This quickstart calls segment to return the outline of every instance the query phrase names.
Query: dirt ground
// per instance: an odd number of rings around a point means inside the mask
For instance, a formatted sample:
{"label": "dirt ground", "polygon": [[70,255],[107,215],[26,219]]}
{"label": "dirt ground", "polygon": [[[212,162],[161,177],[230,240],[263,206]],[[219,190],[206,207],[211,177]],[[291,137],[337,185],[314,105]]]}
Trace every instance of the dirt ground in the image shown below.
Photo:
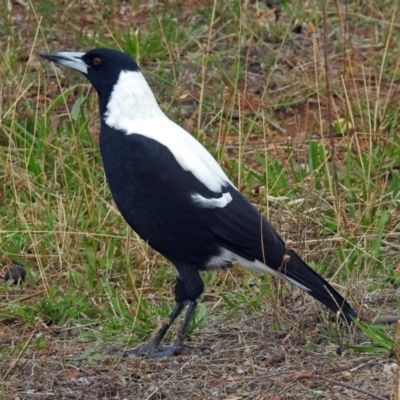
{"label": "dirt ground", "polygon": [[[42,351],[28,349],[17,359],[0,360],[0,375],[8,374],[4,388],[8,394],[3,398],[8,400],[37,399],[176,399],[272,400],[291,399],[393,399],[399,369],[392,354],[360,353],[338,343],[369,345],[368,339],[362,336],[358,330],[344,326],[339,327],[322,313],[301,296],[295,298],[278,311],[269,310],[223,318],[210,318],[202,329],[196,329],[191,338],[191,344],[195,346],[210,346],[214,351],[197,355],[186,355],[158,360],[147,360],[137,357],[122,358],[111,351],[117,343],[82,343],[78,327],[49,327],[44,333],[50,344]],[[362,309],[373,311],[378,309],[393,313],[396,304],[386,299],[393,298],[393,293],[381,291],[370,295]],[[13,340],[13,329],[17,327],[2,325],[1,343],[6,344]],[[25,332],[26,337],[36,333]]]}

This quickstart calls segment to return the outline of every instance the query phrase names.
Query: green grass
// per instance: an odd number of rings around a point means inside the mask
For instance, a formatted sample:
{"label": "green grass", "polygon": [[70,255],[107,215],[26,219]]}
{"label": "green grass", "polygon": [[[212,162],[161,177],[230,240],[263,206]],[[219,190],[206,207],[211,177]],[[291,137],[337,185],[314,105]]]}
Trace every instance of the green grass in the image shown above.
{"label": "green grass", "polygon": [[[85,341],[108,341],[132,345],[147,338],[163,317],[167,316],[173,301],[174,272],[168,261],[159,256],[130,231],[114,206],[105,180],[96,141],[99,128],[96,96],[82,77],[68,71],[54,71],[50,64],[41,64],[36,55],[47,49],[82,50],[97,46],[120,47],[137,58],[160,103],[169,116],[183,125],[189,120],[181,115],[182,102],[191,99],[198,103],[198,114],[191,132],[213,153],[230,177],[272,222],[285,239],[295,240],[297,249],[319,273],[353,294],[350,301],[359,309],[369,289],[398,287],[399,279],[392,269],[399,264],[400,145],[398,127],[398,28],[391,18],[399,13],[395,5],[376,0],[368,10],[351,2],[346,10],[329,5],[328,15],[330,39],[324,44],[322,4],[316,1],[307,8],[299,2],[284,2],[278,22],[271,16],[264,22],[257,16],[268,11],[267,6],[244,7],[234,0],[192,10],[189,21],[183,18],[177,1],[144,12],[136,27],[114,13],[115,2],[109,1],[101,12],[88,6],[85,29],[77,30],[79,7],[74,2],[69,16],[56,18],[52,4],[43,1],[33,6],[37,16],[36,33],[31,24],[22,30],[5,10],[1,11],[7,40],[1,57],[0,76],[2,98],[0,120],[0,257],[4,266],[19,262],[29,273],[25,286],[0,285],[0,325],[12,323],[28,331],[35,331],[39,319],[46,325],[79,326],[80,338]],[[222,306],[213,311],[213,301],[203,302],[190,329],[205,326],[207,319],[262,311],[266,304],[279,309],[280,298],[293,290],[283,285],[278,296],[269,278],[260,279],[236,269],[226,273],[212,272],[204,274],[207,292],[222,300]],[[28,347],[43,349],[50,343],[40,335],[0,350],[0,355],[12,354]],[[326,89],[323,49],[328,45],[330,93]],[[261,112],[285,128],[289,135],[283,135],[261,119]],[[332,96],[333,115],[327,117],[327,97]],[[369,45],[362,55],[352,52],[351,47],[363,49],[365,42]],[[303,25],[303,36],[292,32],[296,24]],[[334,137],[336,160],[331,147],[330,124]],[[349,28],[346,42],[339,32]]]}

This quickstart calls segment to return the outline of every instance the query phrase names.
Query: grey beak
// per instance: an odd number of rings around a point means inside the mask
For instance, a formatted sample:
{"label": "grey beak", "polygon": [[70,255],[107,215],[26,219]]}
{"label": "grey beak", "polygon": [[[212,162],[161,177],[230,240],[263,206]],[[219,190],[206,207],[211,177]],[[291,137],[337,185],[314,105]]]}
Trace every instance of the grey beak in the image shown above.
{"label": "grey beak", "polygon": [[42,53],[40,56],[43,58],[53,62],[56,64],[70,68],[78,71],[86,75],[88,74],[88,70],[89,66],[81,58],[86,54],[83,52],[52,52],[50,53]]}

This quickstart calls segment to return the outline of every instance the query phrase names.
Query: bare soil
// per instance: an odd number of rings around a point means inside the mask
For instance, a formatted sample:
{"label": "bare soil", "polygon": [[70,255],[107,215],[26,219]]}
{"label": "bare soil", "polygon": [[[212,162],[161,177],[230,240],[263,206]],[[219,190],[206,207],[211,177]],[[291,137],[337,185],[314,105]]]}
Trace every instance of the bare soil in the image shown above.
{"label": "bare soil", "polygon": [[[275,310],[256,311],[223,318],[210,316],[203,329],[194,330],[189,343],[194,346],[210,346],[214,351],[196,355],[185,355],[156,360],[146,360],[135,356],[124,358],[114,351],[118,342],[118,338],[112,343],[97,342],[82,343],[78,327],[37,327],[36,331],[24,331],[20,324],[5,324],[0,327],[0,344],[17,344],[40,331],[49,342],[44,350],[28,349],[17,359],[0,359],[0,375],[8,375],[4,382],[8,400],[53,399],[211,399],[239,400],[322,399],[346,399],[393,398],[398,367],[392,353],[360,353],[340,344],[371,344],[358,330],[329,320],[323,312],[296,290],[295,294],[286,300],[285,308],[281,305]],[[362,307],[367,313],[385,309],[389,315],[397,308],[392,299],[395,295],[386,291],[373,293]],[[326,378],[337,382],[326,382]],[[364,390],[368,395],[357,390]]]}

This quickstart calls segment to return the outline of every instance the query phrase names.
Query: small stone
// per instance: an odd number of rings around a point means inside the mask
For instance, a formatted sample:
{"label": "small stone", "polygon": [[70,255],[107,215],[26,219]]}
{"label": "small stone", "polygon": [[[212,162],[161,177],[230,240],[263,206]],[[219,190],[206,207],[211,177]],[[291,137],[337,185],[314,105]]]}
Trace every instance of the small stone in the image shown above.
{"label": "small stone", "polygon": [[399,365],[395,363],[391,363],[390,366],[390,368],[393,373],[397,373],[399,369]]}
{"label": "small stone", "polygon": [[143,359],[141,362],[140,360],[139,368],[142,369],[146,369],[148,365],[147,362],[146,363]]}
{"label": "small stone", "polygon": [[395,363],[391,363],[389,364],[384,364],[383,369],[383,371],[385,374],[390,376],[398,372],[399,366]]}
{"label": "small stone", "polygon": [[24,281],[26,277],[26,272],[24,268],[18,265],[14,265],[14,266],[9,267],[4,276],[4,281],[13,280],[14,285]]}
{"label": "small stone", "polygon": [[343,370],[342,375],[343,380],[347,382],[352,380],[352,374],[348,371],[344,371]]}

